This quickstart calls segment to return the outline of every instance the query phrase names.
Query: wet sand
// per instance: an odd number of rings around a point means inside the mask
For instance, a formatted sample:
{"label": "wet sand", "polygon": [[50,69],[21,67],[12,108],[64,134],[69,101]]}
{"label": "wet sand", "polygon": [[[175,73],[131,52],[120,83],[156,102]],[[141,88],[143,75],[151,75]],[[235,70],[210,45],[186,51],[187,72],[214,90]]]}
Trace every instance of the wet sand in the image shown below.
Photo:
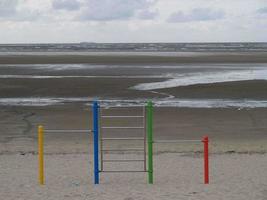
{"label": "wet sand", "polygon": [[[62,53],[46,53],[41,54],[25,53],[25,55],[0,55],[0,63],[9,63],[0,67],[0,75],[24,75],[57,76],[83,75],[88,76],[103,76],[95,78],[36,78],[0,78],[0,98],[55,97],[88,97],[88,101],[93,98],[108,99],[137,99],[164,98],[168,99],[170,95],[183,99],[241,99],[263,100],[267,99],[267,80],[237,81],[224,83],[202,84],[150,91],[141,91],[128,89],[139,83],[153,82],[167,80],[167,78],[147,78],[146,75],[158,75],[163,73],[196,72],[200,70],[199,68],[171,68],[165,69],[165,65],[181,63],[186,61],[188,65],[197,62],[201,63],[201,71],[215,71],[220,69],[208,65],[214,61],[218,64],[230,61],[243,63],[246,59],[250,59],[250,63],[257,63],[266,62],[266,53],[148,53]],[[170,108],[155,108],[155,137],[166,139],[200,139],[204,134],[211,137],[214,152],[266,152],[266,123],[267,117],[266,108],[241,109],[235,108]],[[0,117],[2,126],[0,134],[1,152],[36,152],[36,131],[37,125],[42,124],[51,128],[91,128],[91,119],[90,106],[75,102],[62,105],[39,107],[2,106]],[[84,140],[85,136],[77,135],[70,136],[59,135],[48,138],[52,150],[59,152],[70,144],[74,138],[78,145],[75,151],[71,148],[65,152],[82,151],[86,148],[88,140]],[[47,63],[72,63],[72,59],[77,63],[92,63],[113,65],[128,63],[126,68],[107,68],[100,65],[92,68],[76,65],[71,68],[61,69],[64,65],[55,66],[13,65],[11,63],[30,63],[34,64]],[[195,151],[195,146],[182,144],[180,145],[160,145],[159,151],[175,151],[180,152],[199,151],[198,147]],[[133,64],[144,64],[149,61],[154,67],[156,63],[163,65],[157,69],[131,66]],[[133,78],[123,77],[128,75],[141,76]],[[60,143],[60,149],[56,150],[58,146],[53,144]],[[113,78],[104,76],[118,76]],[[124,135],[134,134],[128,132]]]}
{"label": "wet sand", "polygon": [[51,64],[49,63],[58,64],[84,63],[99,64],[134,64],[132,65],[141,64],[160,64],[158,65],[166,64],[189,63],[267,63],[267,52],[255,52],[231,53],[227,52],[209,53],[202,53],[192,52],[194,53],[187,52],[183,53],[177,52],[162,52],[158,53],[130,52],[125,53],[123,52],[115,52],[111,53],[103,52],[92,53],[90,52],[78,53],[72,52],[64,53],[59,52],[39,53],[30,52],[28,53],[14,53],[4,54],[0,55],[0,64]]}
{"label": "wet sand", "polygon": [[247,81],[236,81],[220,83],[206,84],[201,84],[189,86],[184,86],[171,88],[159,89],[155,91],[161,92],[175,96],[176,98],[195,99],[242,99],[263,100],[267,100],[267,93],[263,91],[267,91],[267,80],[249,80]]}
{"label": "wet sand", "polygon": [[[227,108],[154,108],[154,138],[171,140],[174,139],[187,139],[201,140],[204,135],[209,135],[211,142],[211,153],[235,152],[252,153],[254,152],[263,153],[267,151],[267,129],[266,121],[267,117],[267,108],[247,109]],[[64,105],[40,107],[2,107],[0,114],[1,123],[0,138],[1,143],[0,150],[1,153],[31,152],[37,152],[37,126],[41,124],[47,129],[92,129],[92,114],[90,105],[77,104],[75,105],[71,104],[69,105]],[[71,153],[84,152],[92,142],[92,135],[83,133],[65,134],[57,134],[47,133],[45,139],[46,153]],[[155,144],[155,152],[198,152],[204,150],[200,141],[198,144]],[[142,136],[143,131],[120,131],[105,133],[110,137],[115,137]],[[108,125],[118,126],[136,125],[143,123],[140,121],[134,121],[121,120],[117,121],[104,121]],[[124,114],[140,114],[141,110],[127,109],[119,110],[105,111],[109,114],[119,115]],[[115,147],[117,146],[128,145],[138,146],[138,144],[132,144],[125,142],[122,144],[117,142],[108,144]]]}
{"label": "wet sand", "polygon": [[[207,84],[200,84],[170,88],[150,90],[136,90],[131,88],[141,83],[159,82],[171,79],[171,77],[165,77],[161,74],[170,74],[208,72],[220,72],[228,69],[221,69],[220,66],[211,64],[201,64],[199,67],[188,65],[188,67],[174,68],[165,66],[153,68],[154,65],[146,67],[142,66],[134,66],[126,65],[126,67],[118,67],[115,65],[110,65],[113,67],[108,67],[101,65],[75,65],[64,68],[64,65],[39,66],[29,65],[8,65],[0,66],[0,75],[15,75],[15,77],[0,78],[0,98],[39,97],[84,97],[108,99],[136,99],[141,98],[145,99],[158,97],[159,98],[165,98],[171,95],[178,98],[185,99],[240,99],[263,100],[267,99],[267,80],[249,80]],[[32,76],[33,74],[38,78],[23,78],[23,76]],[[261,67],[252,63],[248,67],[253,68],[254,66]],[[238,65],[229,67],[239,67],[243,64]],[[17,79],[16,75],[21,77]],[[39,78],[43,76],[48,78]],[[78,76],[76,77],[67,77],[69,76]],[[52,78],[54,76],[59,78]]]}
{"label": "wet sand", "polygon": [[[141,91],[129,89],[139,83],[153,82],[167,80],[167,78],[157,77],[145,77],[148,75],[157,76],[163,73],[176,73],[206,71],[220,71],[218,65],[225,63],[240,63],[240,66],[247,65],[253,68],[255,63],[267,63],[267,53],[120,53],[26,53],[22,55],[14,54],[0,55],[0,64],[7,63],[0,68],[0,75],[28,75],[51,76],[104,76],[95,78],[72,78],[0,78],[0,98],[80,97],[91,99],[95,98],[106,99],[139,99],[162,98],[167,100],[170,95],[183,99],[241,99],[263,100],[267,99],[267,80],[237,81],[224,83],[202,84],[150,91]],[[212,152],[267,152],[267,124],[267,108],[190,108],[163,107],[155,109],[155,138],[168,139],[200,139],[204,135],[209,135],[212,141]],[[42,124],[50,128],[92,128],[90,106],[78,102],[44,107],[2,106],[0,114],[1,123],[0,132],[0,152],[36,152],[36,133],[37,125]],[[78,134],[65,136],[60,134],[47,136],[49,151],[62,152],[82,152],[88,147],[88,136]],[[157,152],[166,151],[186,152],[191,151],[201,151],[201,147],[187,144],[177,145],[159,145],[159,149],[155,148]],[[38,66],[43,63],[76,63],[99,64],[92,67],[75,65],[65,69],[64,65]],[[164,68],[167,66],[179,64],[186,63],[185,68]],[[128,75],[137,76],[145,76],[132,78],[126,77],[120,77]],[[197,65],[198,62],[200,68],[191,68],[191,64]],[[136,133],[118,133],[124,136]],[[113,68],[121,64],[127,67]],[[71,148],[74,140],[77,147]],[[138,68],[138,64],[147,66]],[[159,64],[159,68],[150,68]],[[113,67],[107,69],[106,64]],[[37,64],[28,66],[26,63]],[[116,77],[104,77],[106,76],[118,76]],[[118,110],[113,114],[119,114]]]}
{"label": "wet sand", "polygon": [[267,99],[267,80],[261,80],[237,81],[223,83],[205,84],[201,84],[189,86],[184,86],[171,88],[152,90],[156,92],[128,89],[140,83],[146,83],[167,80],[162,78],[97,78],[75,78],[53,79],[17,79],[7,78],[5,79],[0,79],[0,90],[1,98],[24,97],[87,97],[93,98],[95,97],[105,99],[136,99],[141,98],[145,99],[152,98],[165,98],[169,95],[172,95],[177,98],[186,99],[242,99],[263,100]]}

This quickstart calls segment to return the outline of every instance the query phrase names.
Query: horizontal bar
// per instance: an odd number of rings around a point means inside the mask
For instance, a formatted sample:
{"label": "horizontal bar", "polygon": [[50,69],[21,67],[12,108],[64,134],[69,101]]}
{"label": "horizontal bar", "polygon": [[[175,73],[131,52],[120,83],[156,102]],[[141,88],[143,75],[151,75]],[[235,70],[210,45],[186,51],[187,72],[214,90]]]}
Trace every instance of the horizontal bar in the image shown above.
{"label": "horizontal bar", "polygon": [[144,105],[134,105],[130,106],[124,105],[126,106],[123,105],[121,106],[101,106],[102,109],[107,109],[105,110],[109,109],[113,109],[128,108],[142,108],[146,106]]}
{"label": "horizontal bar", "polygon": [[126,149],[102,149],[102,151],[141,151],[142,150],[143,152],[144,148],[128,148]]}
{"label": "horizontal bar", "polygon": [[144,129],[144,127],[101,127],[104,129]]}
{"label": "horizontal bar", "polygon": [[118,171],[120,170],[116,171],[115,170],[113,171],[106,171],[104,170],[99,172],[110,173],[123,173],[127,172],[125,173],[129,172],[130,173],[135,172],[148,172],[143,170],[144,171],[140,171],[142,170],[138,171],[139,170],[134,171],[135,170],[131,171],[130,170],[128,171]]}
{"label": "horizontal bar", "polygon": [[112,115],[114,116],[108,115],[104,115],[106,116],[100,116],[103,118],[142,118],[145,116],[126,116],[128,115],[124,116],[116,116]]}
{"label": "horizontal bar", "polygon": [[139,159],[133,160],[135,159],[130,160],[132,159],[118,160],[113,160],[109,159],[111,160],[103,160],[103,162],[144,162],[144,160],[139,160],[141,159],[137,160]]}
{"label": "horizontal bar", "polygon": [[83,129],[85,130],[72,130],[68,129],[70,130],[58,129],[47,129],[45,130],[44,131],[44,132],[59,133],[72,133],[76,132],[85,133],[93,132],[93,131],[88,129],[88,130]]}
{"label": "horizontal bar", "polygon": [[201,142],[201,140],[154,140],[153,143],[184,143],[189,142],[190,144],[190,142],[194,143],[197,142]]}
{"label": "horizontal bar", "polygon": [[102,138],[102,140],[144,140],[144,137],[125,137],[123,138]]}

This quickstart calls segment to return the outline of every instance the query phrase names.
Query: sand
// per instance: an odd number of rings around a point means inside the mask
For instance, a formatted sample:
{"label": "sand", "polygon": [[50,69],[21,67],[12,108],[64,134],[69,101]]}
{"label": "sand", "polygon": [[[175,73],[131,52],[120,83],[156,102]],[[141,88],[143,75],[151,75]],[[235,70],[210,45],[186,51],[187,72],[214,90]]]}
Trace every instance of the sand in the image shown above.
{"label": "sand", "polygon": [[[101,174],[100,185],[93,185],[92,155],[87,154],[45,155],[45,165],[46,184],[43,186],[38,185],[37,155],[28,154],[24,155],[15,154],[11,155],[0,155],[0,174],[1,178],[0,185],[0,189],[1,199],[9,200],[20,199],[55,199],[62,200],[69,199],[74,200],[95,199],[148,200],[152,199],[159,200],[164,199],[173,200],[180,199],[237,200],[251,199],[256,200],[265,200],[267,197],[267,154],[234,154],[212,155],[210,159],[210,185],[203,185],[203,163],[201,155],[188,155],[173,153],[165,153],[154,156],[154,185],[147,184],[147,175],[143,173],[105,174]],[[133,166],[133,165],[116,166],[116,168],[127,169]],[[114,165],[111,169],[115,169]]]}
{"label": "sand", "polygon": [[[39,187],[37,179],[37,126],[41,124],[47,129],[92,129],[92,120],[91,105],[79,102],[61,105],[45,106],[0,106],[0,199],[10,200],[19,199],[116,199],[128,200],[144,199],[200,199],[263,200],[267,199],[267,122],[267,108],[187,108],[169,107],[155,108],[154,119],[154,139],[192,139],[200,140],[205,135],[210,136],[211,168],[211,185],[203,185],[203,161],[202,156],[203,146],[200,142],[196,144],[154,144],[155,185],[147,185],[146,174],[108,174],[101,177],[101,185],[95,186],[92,182],[92,134],[51,134],[45,133],[45,140],[46,186]],[[25,53],[20,55],[13,53],[0,56],[0,75],[38,75],[43,76],[94,75],[98,76],[147,75],[156,75],[166,72],[161,67],[156,70],[132,68],[128,66],[134,65],[156,65],[167,66],[181,64],[204,64],[201,69],[214,71],[218,69],[211,69],[213,64],[228,63],[252,64],[254,63],[267,63],[267,53],[159,53],[115,53]],[[139,83],[167,80],[164,78],[96,78],[31,79],[23,78],[1,78],[0,83],[0,98],[45,97],[98,97],[112,99],[155,98],[159,97],[168,99],[168,94],[180,98],[203,99],[217,99],[215,98],[265,100],[267,96],[266,89],[267,82],[262,80],[209,84],[158,90],[154,91],[137,91],[127,89]],[[104,65],[130,65],[119,70],[98,68],[88,69],[76,69],[60,70],[35,68],[26,64],[51,64],[63,63],[70,64],[84,63]],[[123,132],[117,132],[112,137],[139,136],[143,133]],[[115,147],[135,147],[137,143],[123,143],[113,142],[108,145]],[[196,69],[175,69],[168,68],[168,73],[178,73],[184,70],[195,72]],[[110,169],[137,167],[143,167],[125,164],[118,166],[110,166]],[[132,157],[141,156],[134,154],[129,155],[113,154],[109,156],[117,158],[121,156]],[[123,113],[136,112],[127,108]],[[112,111],[116,116],[120,111]],[[125,121],[118,124],[125,125]]]}
{"label": "sand", "polygon": [[247,81],[238,81],[219,83],[207,84],[203,84],[188,86],[172,88],[164,89],[160,89],[156,91],[162,92],[173,95],[177,98],[200,99],[207,99],[205,98],[212,99],[243,99],[264,100],[267,98],[266,93],[262,91],[267,91],[267,80],[251,80]]}
{"label": "sand", "polygon": [[0,55],[0,64],[33,64],[68,63],[68,64],[75,63],[107,64],[135,64],[154,64],[159,65],[166,64],[189,63],[266,63],[267,61],[266,52],[244,52],[232,53],[226,52],[210,53],[200,52],[202,53],[194,52],[184,52],[186,53],[178,52],[150,52],[146,53],[142,52],[111,52],[86,52],[80,53],[72,52],[64,53],[59,52],[39,53],[30,52],[26,53],[14,53],[4,54]]}
{"label": "sand", "polygon": [[[232,152],[251,153],[255,152],[262,153],[267,152],[267,127],[266,123],[267,115],[267,110],[263,108],[248,109],[228,108],[163,108],[154,108],[154,139],[201,139],[204,135],[208,135],[212,141],[211,144],[213,152],[219,153]],[[36,152],[37,148],[36,144],[37,140],[37,126],[41,124],[47,129],[92,129],[92,114],[90,105],[76,104],[65,105],[38,107],[2,107],[0,113],[1,122],[0,131],[0,152],[12,153],[21,152]],[[47,133],[45,137],[49,152],[60,153],[71,153],[84,152],[88,147],[88,142],[91,142],[91,135],[85,134],[57,134]],[[200,145],[180,144],[166,145],[162,145],[159,151],[180,152],[196,152],[202,150]],[[127,132],[116,131],[108,136],[112,137],[142,136],[142,132],[132,132],[128,130]],[[120,120],[118,125],[123,126],[130,122]],[[124,112],[139,113],[137,111],[126,109]],[[117,115],[121,115],[121,110],[111,112]],[[77,143],[74,149],[72,146]]]}

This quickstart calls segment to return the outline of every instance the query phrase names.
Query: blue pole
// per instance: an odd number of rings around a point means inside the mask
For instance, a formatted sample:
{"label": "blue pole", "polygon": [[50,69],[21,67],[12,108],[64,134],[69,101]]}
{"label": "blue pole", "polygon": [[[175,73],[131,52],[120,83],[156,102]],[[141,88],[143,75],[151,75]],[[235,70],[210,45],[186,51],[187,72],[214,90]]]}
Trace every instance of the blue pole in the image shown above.
{"label": "blue pole", "polygon": [[93,103],[93,126],[94,144],[94,182],[95,184],[99,184],[99,157],[98,136],[98,129],[99,131],[98,124],[98,103],[99,102],[95,101]]}

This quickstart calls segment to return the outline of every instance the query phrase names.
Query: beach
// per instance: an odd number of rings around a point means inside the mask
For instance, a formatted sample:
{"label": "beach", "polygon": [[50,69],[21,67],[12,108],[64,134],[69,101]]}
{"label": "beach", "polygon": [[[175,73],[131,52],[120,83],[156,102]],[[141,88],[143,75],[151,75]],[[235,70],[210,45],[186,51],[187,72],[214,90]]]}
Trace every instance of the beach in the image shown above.
{"label": "beach", "polygon": [[[105,61],[107,55],[120,62],[121,56],[129,63],[124,65],[112,64],[96,64],[90,62],[82,64],[42,64],[43,61],[49,62],[44,54],[40,60],[30,59],[32,64],[22,64],[20,58],[27,58],[27,55],[14,55],[14,60],[8,60],[10,64],[2,64],[0,70],[0,101],[2,122],[0,140],[5,143],[1,147],[1,152],[17,152],[17,147],[11,142],[17,140],[21,141],[25,140],[31,145],[22,145],[24,152],[35,152],[36,132],[38,125],[43,125],[51,129],[55,128],[62,129],[92,129],[92,100],[99,99],[101,107],[116,106],[137,106],[144,105],[148,100],[152,100],[155,106],[154,110],[155,126],[154,124],[155,137],[169,139],[200,139],[205,135],[209,135],[215,146],[213,152],[266,152],[267,147],[266,143],[267,138],[265,133],[267,129],[265,121],[267,117],[267,96],[266,63],[256,58],[257,63],[243,63],[242,58],[247,58],[246,53],[236,53],[235,59],[239,58],[240,63],[225,63],[218,59],[213,63],[194,63],[194,58],[200,56],[204,53],[181,53],[185,57],[190,58],[190,62],[185,64],[177,63],[173,65],[159,63],[156,65],[152,63],[139,65],[132,63],[132,56],[138,54],[138,61],[144,57],[147,61],[152,54],[156,60],[162,57],[179,60],[178,53],[170,53],[169,58],[166,53],[122,53],[99,53],[81,53],[86,59],[92,57],[100,62]],[[75,57],[77,53],[67,53],[60,55],[49,55],[56,59],[64,56],[63,63],[68,62],[67,58]],[[178,146],[179,152],[192,150],[192,148],[182,144]],[[84,147],[84,137],[78,134],[75,139]],[[73,139],[58,134],[57,137],[64,142]],[[248,55],[259,57],[265,53],[254,53]],[[232,53],[220,53],[221,56],[231,57]],[[212,60],[214,53],[205,53]],[[120,109],[110,113],[120,115]],[[9,58],[2,55],[0,59],[0,63],[3,63],[2,57]],[[130,108],[128,108],[128,112],[135,112]],[[71,147],[67,152],[72,151]],[[34,58],[36,53],[32,53]],[[9,141],[13,145],[8,145]]]}
{"label": "beach", "polygon": [[[267,198],[266,185],[266,165],[267,159],[266,154],[230,154],[212,155],[210,159],[210,185],[203,184],[202,159],[201,155],[187,155],[176,153],[167,153],[154,156],[154,172],[155,176],[153,185],[147,184],[147,175],[143,173],[131,173],[101,174],[100,185],[93,185],[92,156],[87,153],[85,154],[59,154],[45,155],[45,185],[42,186],[38,185],[37,155],[28,154],[24,155],[0,155],[1,167],[0,171],[1,177],[0,188],[1,198],[6,199],[83,199],[119,199],[123,200],[142,199],[204,199],[219,199],[223,200],[230,199],[235,200],[248,199],[263,200]],[[128,164],[123,166],[127,168],[134,166]]]}
{"label": "beach", "polygon": [[119,52],[113,52],[23,52],[5,53],[0,56],[0,64],[17,64],[15,63],[23,64],[50,64],[52,63],[57,64],[85,63],[100,64],[145,64],[154,64],[158,65],[165,64],[190,63],[265,63],[267,60],[266,56],[267,52],[199,52]]}
{"label": "beach", "polygon": [[[0,183],[0,194],[5,199],[119,199],[127,200],[138,199],[237,199],[266,199],[267,139],[267,82],[266,77],[267,65],[266,52],[205,53],[201,52],[185,53],[146,53],[142,52],[126,53],[119,52],[75,53],[68,52],[60,53],[24,53],[1,54],[0,59]],[[99,100],[101,108],[111,115],[132,114],[140,114],[142,107],[136,108],[134,106],[144,106],[148,100],[152,100],[154,107],[154,123],[153,127],[155,140],[200,140],[207,135],[210,140],[210,153],[211,181],[210,185],[203,185],[203,142],[195,143],[164,144],[154,143],[155,185],[147,185],[147,174],[117,174],[101,175],[101,183],[98,187],[93,184],[92,135],[89,131],[92,127],[92,104],[93,100]],[[45,133],[45,162],[46,186],[38,186],[37,147],[37,125],[43,125],[45,129],[87,129],[88,133]],[[127,130],[110,133],[110,137],[140,136],[144,133]],[[127,142],[112,142],[108,144],[114,148],[127,146],[134,147],[138,144]],[[108,120],[107,125],[127,125],[126,121],[113,122]],[[113,106],[119,107],[114,110],[109,110]],[[133,152],[130,156],[139,156]],[[119,153],[112,156],[120,157]],[[125,168],[133,167],[126,164]]]}
{"label": "beach", "polygon": [[[165,139],[170,140],[174,139],[189,140],[201,140],[203,136],[208,135],[211,141],[211,153],[218,153],[235,152],[244,153],[265,153],[267,149],[266,143],[267,137],[265,133],[267,129],[265,121],[267,117],[267,110],[262,108],[241,110],[233,108],[224,109],[220,108],[154,108],[154,139]],[[92,129],[92,112],[91,105],[86,106],[82,105],[64,105],[39,107],[23,107],[1,108],[1,145],[0,149],[1,153],[21,153],[19,152],[32,153],[37,151],[37,129],[38,125],[43,125],[45,129]],[[72,134],[68,133],[59,134],[46,133],[45,138],[46,152],[63,153],[82,153],[88,149],[88,143],[92,144],[91,133],[76,133]],[[180,144],[157,144],[155,148],[155,152],[198,152],[203,150],[201,143],[197,145],[184,143]],[[129,130],[126,132],[117,132],[108,136],[114,137],[141,136],[142,132],[138,131],[132,132]],[[118,116],[122,113],[119,109],[111,113]],[[122,119],[120,123],[121,126],[130,124]],[[135,112],[131,109],[127,109],[127,113],[141,113]],[[112,146],[120,145],[115,142]],[[125,141],[125,145],[129,144]]]}

